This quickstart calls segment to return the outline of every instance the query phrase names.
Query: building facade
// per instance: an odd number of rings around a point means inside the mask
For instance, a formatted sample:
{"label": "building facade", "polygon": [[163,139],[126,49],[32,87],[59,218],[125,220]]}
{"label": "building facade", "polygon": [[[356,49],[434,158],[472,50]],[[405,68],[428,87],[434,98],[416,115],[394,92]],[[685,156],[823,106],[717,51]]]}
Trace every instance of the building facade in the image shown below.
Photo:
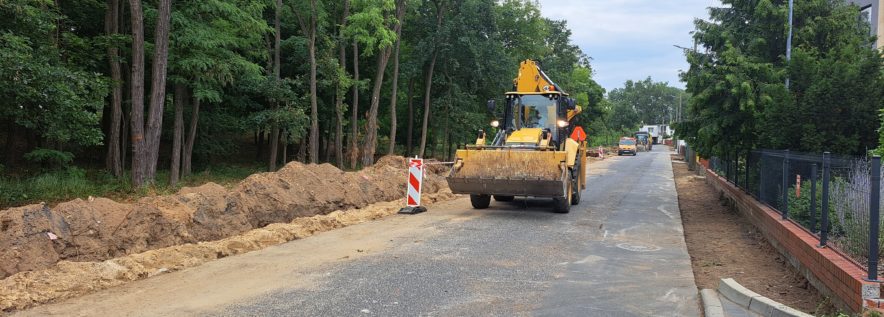
{"label": "building facade", "polygon": [[860,7],[860,18],[869,22],[871,29],[871,34],[877,35],[876,47],[880,49],[884,49],[884,4],[884,0],[852,0],[848,2],[855,4]]}

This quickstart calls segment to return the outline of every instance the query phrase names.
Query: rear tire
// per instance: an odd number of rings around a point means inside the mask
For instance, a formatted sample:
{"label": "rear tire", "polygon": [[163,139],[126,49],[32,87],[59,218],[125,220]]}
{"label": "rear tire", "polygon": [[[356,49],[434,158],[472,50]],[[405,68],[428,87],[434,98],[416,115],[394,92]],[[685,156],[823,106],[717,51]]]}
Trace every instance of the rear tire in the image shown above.
{"label": "rear tire", "polygon": [[491,196],[489,195],[481,195],[471,194],[470,196],[470,200],[473,207],[473,208],[478,209],[485,209],[489,207],[490,205]]}
{"label": "rear tire", "polygon": [[[579,183],[579,178],[576,174],[572,179],[571,190],[571,195],[570,204],[573,205],[577,205],[580,203],[581,195],[582,190],[581,189]],[[579,172],[579,168],[576,170],[572,170],[572,173],[577,173]]]}
{"label": "rear tire", "polygon": [[570,202],[571,205],[577,205],[580,203],[581,195],[581,190],[576,188],[572,190],[572,194]]}
{"label": "rear tire", "polygon": [[494,195],[494,199],[495,201],[504,202],[510,202],[514,200],[514,196],[506,196]]}

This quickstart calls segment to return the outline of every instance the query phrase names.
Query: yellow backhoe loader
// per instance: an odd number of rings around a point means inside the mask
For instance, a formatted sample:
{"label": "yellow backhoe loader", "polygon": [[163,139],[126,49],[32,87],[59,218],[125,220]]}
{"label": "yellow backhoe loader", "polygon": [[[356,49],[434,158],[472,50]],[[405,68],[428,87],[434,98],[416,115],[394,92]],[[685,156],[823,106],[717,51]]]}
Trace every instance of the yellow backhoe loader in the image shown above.
{"label": "yellow backhoe loader", "polygon": [[[561,213],[568,213],[571,205],[577,205],[580,201],[580,193],[586,186],[586,144],[584,133],[575,133],[577,140],[569,137],[573,128],[571,122],[581,110],[574,100],[543,73],[538,63],[532,60],[527,60],[521,63],[518,75],[513,82],[513,91],[505,93],[505,105],[502,116],[490,124],[497,131],[488,143],[484,130],[480,131],[475,143],[457,151],[456,160],[447,179],[453,193],[470,195],[472,206],[477,209],[489,208],[492,195],[497,201],[511,201],[516,196],[546,197],[554,199],[554,211]],[[489,100],[488,107],[492,114],[496,112],[495,100]]]}

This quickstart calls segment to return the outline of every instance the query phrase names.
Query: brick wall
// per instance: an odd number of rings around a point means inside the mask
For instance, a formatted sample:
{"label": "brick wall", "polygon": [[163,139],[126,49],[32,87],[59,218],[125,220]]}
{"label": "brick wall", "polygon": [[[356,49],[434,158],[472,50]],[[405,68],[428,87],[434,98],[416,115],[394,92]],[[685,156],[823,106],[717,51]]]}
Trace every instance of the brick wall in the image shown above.
{"label": "brick wall", "polygon": [[783,220],[779,212],[759,202],[742,190],[734,186],[712,171],[706,169],[707,182],[726,196],[744,216],[748,218],[764,235],[770,243],[824,295],[830,297],[837,306],[859,314],[865,309],[880,310],[878,306],[881,290],[880,283],[868,282],[863,279],[866,274],[862,267],[831,247],[820,248],[818,238],[791,220]]}

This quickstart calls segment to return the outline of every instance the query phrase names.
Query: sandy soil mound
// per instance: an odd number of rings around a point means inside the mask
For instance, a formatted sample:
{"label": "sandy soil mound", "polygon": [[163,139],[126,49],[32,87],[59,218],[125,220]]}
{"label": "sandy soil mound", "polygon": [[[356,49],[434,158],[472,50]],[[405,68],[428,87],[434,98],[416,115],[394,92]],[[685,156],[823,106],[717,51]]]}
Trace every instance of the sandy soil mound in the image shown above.
{"label": "sandy soil mound", "polygon": [[[376,165],[358,172],[344,172],[329,164],[307,165],[295,162],[288,164],[277,172],[254,174],[229,190],[212,182],[202,186],[182,189],[174,195],[143,198],[132,204],[120,203],[104,198],[79,199],[60,204],[53,208],[40,204],[31,205],[0,211],[0,279],[19,272],[45,269],[57,263],[100,261],[161,248],[221,239],[276,223],[288,223],[297,218],[327,214],[335,210],[358,209],[373,203],[404,198],[407,163],[404,157],[383,157]],[[442,175],[448,171],[444,166],[433,166],[425,176],[423,193],[433,193],[448,187]],[[100,272],[111,272],[101,265]]]}
{"label": "sandy soil mound", "polygon": [[[384,217],[396,213],[402,206],[401,201],[375,203],[358,209],[340,210],[326,214],[297,218],[287,223],[274,223],[262,228],[254,229],[216,241],[191,243],[152,250],[101,261],[75,262],[63,260],[48,268],[40,270],[20,272],[0,281],[0,312],[24,309],[42,303],[84,295],[93,292],[155,275],[197,266],[216,259],[248,252],[310,236],[314,234]],[[439,201],[449,200],[455,197],[449,190],[442,190],[436,193],[424,195],[424,203],[430,205]]]}

